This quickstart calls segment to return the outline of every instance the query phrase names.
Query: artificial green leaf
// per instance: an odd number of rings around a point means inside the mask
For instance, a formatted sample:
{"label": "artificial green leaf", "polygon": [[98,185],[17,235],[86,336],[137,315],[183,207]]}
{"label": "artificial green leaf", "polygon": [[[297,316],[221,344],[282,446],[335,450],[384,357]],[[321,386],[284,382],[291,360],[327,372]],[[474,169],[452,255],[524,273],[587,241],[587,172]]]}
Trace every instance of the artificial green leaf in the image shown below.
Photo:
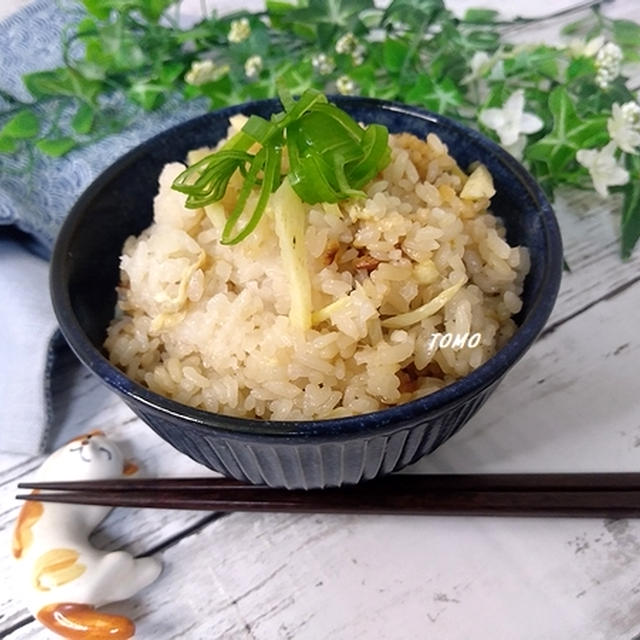
{"label": "artificial green leaf", "polygon": [[336,34],[342,34],[350,31],[358,34],[362,27],[359,18],[360,12],[371,7],[371,0],[335,0],[315,1],[307,3],[300,3],[297,8],[275,13],[273,17],[273,24],[283,31],[295,34],[303,39],[313,41],[316,47],[322,48],[328,46]]}
{"label": "artificial green leaf", "polygon": [[561,34],[567,36],[574,36],[585,31],[592,22],[591,16],[588,18],[583,18],[576,21],[573,21],[563,26],[560,31]]}
{"label": "artificial green leaf", "polygon": [[628,62],[640,62],[640,48],[636,45],[637,46],[629,45],[622,45],[621,48],[623,52],[623,59]]}
{"label": "artificial green leaf", "polygon": [[430,23],[440,12],[445,11],[445,5],[443,0],[392,0],[384,14],[383,23],[388,24],[397,21],[407,24],[419,24]]}
{"label": "artificial green leaf", "polygon": [[401,70],[408,54],[409,48],[408,44],[404,41],[387,37],[383,44],[383,61],[387,69],[392,72],[397,72]]}
{"label": "artificial green leaf", "polygon": [[640,47],[640,25],[634,22],[627,20],[612,20],[613,34],[613,38],[618,45],[630,45],[636,47]]}
{"label": "artificial green leaf", "polygon": [[508,98],[510,94],[510,90],[509,89],[504,81],[500,81],[491,86],[489,93],[484,102],[481,109],[494,108],[501,108]]}
{"label": "artificial green leaf", "polygon": [[624,195],[623,200],[621,226],[621,254],[624,259],[629,259],[634,248],[640,238],[640,156],[628,154],[626,163],[630,174],[630,179],[628,184],[622,188]]}
{"label": "artificial green leaf", "polygon": [[77,97],[87,102],[92,102],[102,88],[102,83],[94,80],[88,79],[75,70],[65,67],[61,67],[51,71],[36,72],[23,76],[23,80],[27,88],[34,97],[38,99],[46,97],[59,95]]}
{"label": "artificial green leaf", "polygon": [[95,35],[97,32],[97,25],[95,20],[91,18],[87,17],[80,21],[77,26],[77,36],[81,39],[86,37],[90,35]]}
{"label": "artificial green leaf", "polygon": [[162,84],[166,85],[170,85],[176,81],[185,71],[185,66],[179,62],[165,62],[160,65],[159,78]]}
{"label": "artificial green leaf", "polygon": [[77,61],[74,63],[74,67],[79,74],[88,80],[103,81],[107,76],[107,71],[104,66],[91,61],[85,58]]}
{"label": "artificial green leaf", "polygon": [[94,121],[95,113],[91,106],[83,102],[79,107],[71,122],[72,128],[78,133],[83,134],[87,134],[91,131]]}
{"label": "artificial green leaf", "polygon": [[26,139],[35,137],[39,131],[39,120],[32,111],[26,109],[20,111],[5,124],[0,131],[0,136],[7,138],[18,139]]}
{"label": "artificial green leaf", "polygon": [[381,23],[382,18],[384,13],[383,10],[376,7],[373,7],[362,10],[359,14],[359,18],[360,20],[366,28],[371,29],[377,28]]}
{"label": "artificial green leaf", "polygon": [[596,72],[595,62],[592,58],[580,57],[571,61],[568,66],[566,71],[567,79],[570,81],[586,77],[595,78]]}
{"label": "artificial green leaf", "polygon": [[484,30],[474,30],[466,34],[467,43],[478,50],[490,51],[494,51],[498,48],[500,41],[500,37],[498,33],[494,31]]}
{"label": "artificial green leaf", "polygon": [[542,76],[546,76],[555,79],[558,74],[558,68],[557,61],[558,53],[555,48],[544,46],[531,47],[522,48],[513,58],[505,61],[505,74],[511,76],[515,75],[528,76],[532,78],[538,78]]}
{"label": "artificial green leaf", "polygon": [[8,154],[13,153],[17,150],[18,145],[15,139],[7,137],[0,135],[0,153],[4,154]]}
{"label": "artificial green leaf", "polygon": [[292,0],[291,2],[284,0],[266,0],[266,9],[270,15],[287,14],[294,9],[300,8],[302,5],[302,3]]}
{"label": "artificial green leaf", "polygon": [[[240,102],[241,100],[238,96],[237,91],[233,84],[228,74],[213,82],[208,83],[199,87],[201,95],[208,97],[210,101],[211,108],[217,108],[227,104]],[[229,96],[235,96],[232,98]]]}
{"label": "artificial green leaf", "polygon": [[60,137],[62,138],[48,139],[44,139],[40,140],[36,143],[36,147],[45,154],[54,157],[59,157],[64,155],[67,153],[77,145],[76,141],[72,138],[68,137]]}
{"label": "artificial green leaf", "polygon": [[147,111],[151,111],[160,106],[165,90],[164,86],[144,80],[132,85],[126,93],[132,101],[141,106]]}
{"label": "artificial green leaf", "polygon": [[498,18],[499,14],[498,12],[492,9],[476,8],[468,8],[465,13],[463,20],[469,22],[479,24],[489,24],[493,22]]}
{"label": "artificial green leaf", "polygon": [[107,19],[111,12],[111,8],[109,0],[81,0],[89,13],[93,15],[97,18],[103,20]]}
{"label": "artificial green leaf", "polygon": [[139,68],[147,63],[149,59],[136,39],[134,34],[123,29],[119,21],[105,25],[100,31],[99,41],[92,43],[94,56],[100,51],[99,59],[105,66],[109,66],[118,71],[122,71]]}
{"label": "artificial green leaf", "polygon": [[594,147],[607,141],[606,117],[599,117],[583,120],[577,115],[575,107],[566,88],[560,86],[555,88],[549,96],[549,108],[553,117],[553,130],[526,150],[526,158],[546,162],[552,173],[562,172],[574,158],[578,149]]}
{"label": "artificial green leaf", "polygon": [[174,0],[139,0],[140,10],[145,17],[155,22],[156,22],[169,7],[174,4]]}
{"label": "artificial green leaf", "polygon": [[315,43],[318,41],[317,36],[317,25],[303,21],[291,23],[288,29],[290,33],[304,40]]}
{"label": "artificial green leaf", "polygon": [[412,86],[406,93],[406,100],[411,103],[422,105],[438,113],[445,114],[462,103],[462,96],[459,90],[450,78],[445,78],[440,81],[434,81],[429,75],[423,74],[416,78]]}

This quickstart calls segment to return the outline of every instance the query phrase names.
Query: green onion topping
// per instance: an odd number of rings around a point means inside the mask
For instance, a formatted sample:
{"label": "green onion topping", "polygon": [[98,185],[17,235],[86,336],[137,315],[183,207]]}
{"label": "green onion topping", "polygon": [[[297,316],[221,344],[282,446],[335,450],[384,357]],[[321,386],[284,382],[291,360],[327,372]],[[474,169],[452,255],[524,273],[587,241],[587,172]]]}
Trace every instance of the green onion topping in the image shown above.
{"label": "green onion topping", "polygon": [[[188,208],[199,208],[223,198],[232,175],[237,171],[245,178],[235,205],[225,224],[221,240],[223,244],[236,244],[245,238],[254,230],[263,214],[270,196],[282,182],[281,163],[283,146],[287,148],[289,163],[288,181],[301,200],[309,204],[321,202],[333,203],[350,198],[364,197],[363,187],[389,163],[388,130],[382,125],[372,124],[363,128],[345,112],[329,102],[324,94],[312,89],[306,90],[296,102],[289,92],[280,88],[280,99],[285,111],[273,115],[269,121],[255,114],[250,117],[239,132],[229,139],[220,149],[189,167],[174,180],[173,188],[188,195],[185,203]],[[246,224],[238,230],[237,225],[254,185],[260,187],[257,203]],[[257,142],[261,148],[252,154],[248,150]]]}

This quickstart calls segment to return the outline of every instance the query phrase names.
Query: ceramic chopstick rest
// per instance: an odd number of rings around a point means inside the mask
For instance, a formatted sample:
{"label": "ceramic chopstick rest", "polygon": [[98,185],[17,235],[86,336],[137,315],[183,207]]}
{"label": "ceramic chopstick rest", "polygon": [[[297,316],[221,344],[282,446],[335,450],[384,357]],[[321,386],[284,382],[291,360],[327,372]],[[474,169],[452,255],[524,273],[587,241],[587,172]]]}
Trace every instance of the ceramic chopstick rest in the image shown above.
{"label": "ceramic chopstick rest", "polygon": [[[101,612],[97,608],[109,603],[129,598],[155,580],[161,572],[161,564],[154,558],[136,558],[124,551],[107,552],[96,549],[88,541],[91,532],[108,514],[112,507],[51,503],[28,501],[22,507],[15,527],[12,552],[16,562],[18,579],[23,588],[28,608],[44,626],[66,638],[108,639],[117,640],[133,637],[135,630],[133,622],[125,617]],[[36,480],[44,481],[115,479],[135,472],[135,467],[125,461],[119,447],[101,432],[96,431],[76,438],[50,455],[38,470]]]}

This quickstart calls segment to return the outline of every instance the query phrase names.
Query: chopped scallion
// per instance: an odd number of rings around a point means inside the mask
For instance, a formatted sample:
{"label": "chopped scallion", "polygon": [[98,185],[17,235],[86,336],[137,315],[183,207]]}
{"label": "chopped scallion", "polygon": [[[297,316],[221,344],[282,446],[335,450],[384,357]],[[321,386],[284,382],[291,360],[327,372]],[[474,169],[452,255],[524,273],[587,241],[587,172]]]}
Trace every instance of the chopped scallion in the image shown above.
{"label": "chopped scallion", "polygon": [[[390,162],[387,130],[383,125],[374,124],[362,127],[345,112],[327,101],[322,93],[309,89],[296,101],[285,88],[280,87],[280,99],[285,111],[273,115],[269,121],[257,115],[250,116],[240,131],[224,144],[220,149],[189,167],[174,180],[173,188],[187,195],[186,207],[198,208],[223,199],[233,173],[239,171],[244,180],[235,205],[225,224],[221,240],[222,244],[237,244],[255,229],[263,214],[269,197],[282,183],[281,166],[282,151],[286,144],[289,164],[289,182],[300,199],[309,204],[321,202],[335,203],[345,199],[365,196],[362,187]],[[253,188],[259,186],[260,190],[255,207],[244,227],[236,229]],[[254,153],[248,150],[257,142],[261,148]]]}

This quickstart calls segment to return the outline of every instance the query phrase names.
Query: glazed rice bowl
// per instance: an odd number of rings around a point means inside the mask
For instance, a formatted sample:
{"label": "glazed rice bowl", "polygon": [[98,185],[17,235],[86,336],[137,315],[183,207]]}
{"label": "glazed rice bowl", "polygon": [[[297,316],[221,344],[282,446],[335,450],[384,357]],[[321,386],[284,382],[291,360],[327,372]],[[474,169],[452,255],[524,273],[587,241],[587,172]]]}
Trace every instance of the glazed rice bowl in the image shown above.
{"label": "glazed rice bowl", "polygon": [[[215,220],[184,208],[177,193],[164,191],[191,150],[214,146],[226,136],[229,118],[241,113],[268,115],[278,109],[275,100],[243,105],[182,124],[130,152],[89,188],[71,213],[59,237],[52,265],[52,295],[62,331],[77,355],[147,423],[174,446],[209,467],[241,479],[278,486],[311,488],[353,483],[399,469],[441,445],[471,417],[543,328],[557,293],[561,270],[561,246],[554,215],[537,185],[514,159],[482,136],[444,118],[408,107],[368,99],[344,98],[334,100],[360,122],[384,121],[394,136],[392,163],[366,187],[366,201],[341,203],[339,213],[331,207],[309,205],[305,242],[311,273],[314,322],[302,340],[290,331],[288,289],[267,213],[256,232],[234,247],[219,246]],[[460,198],[466,179],[458,173],[478,161],[486,165],[495,182],[495,197]],[[428,336],[438,332],[481,334],[480,344],[429,347]],[[407,322],[407,315],[448,291],[444,304],[416,322]],[[180,240],[168,239],[161,226],[180,230]],[[155,260],[167,269],[150,269]]]}

